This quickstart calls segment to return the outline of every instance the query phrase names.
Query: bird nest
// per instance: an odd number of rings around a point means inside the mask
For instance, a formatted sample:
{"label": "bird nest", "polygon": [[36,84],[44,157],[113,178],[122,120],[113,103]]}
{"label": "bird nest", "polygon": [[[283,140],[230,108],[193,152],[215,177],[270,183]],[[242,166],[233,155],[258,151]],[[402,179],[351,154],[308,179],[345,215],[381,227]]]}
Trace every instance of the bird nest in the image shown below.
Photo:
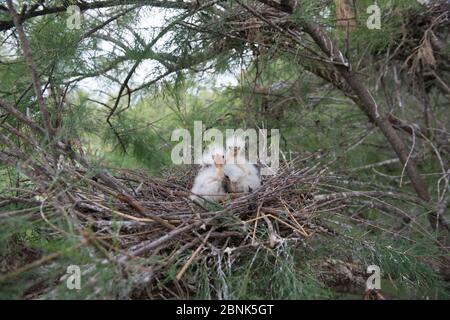
{"label": "bird nest", "polygon": [[[114,174],[115,178],[128,187],[133,199],[129,199],[112,191],[108,192],[98,183],[91,185],[89,190],[80,190],[73,195],[79,199],[75,204],[75,209],[79,212],[78,217],[84,226],[91,226],[96,235],[103,237],[111,235],[113,227],[120,229],[120,233],[130,235],[121,239],[121,247],[124,252],[121,261],[138,256],[147,256],[161,248],[171,251],[184,246],[194,247],[208,241],[216,247],[231,246],[254,246],[260,244],[268,244],[273,247],[279,242],[287,240],[303,241],[315,233],[332,234],[331,230],[323,226],[314,218],[318,207],[326,206],[326,202],[336,200],[317,193],[316,184],[325,178],[324,171],[320,172],[309,167],[295,168],[290,165],[281,169],[277,175],[265,177],[261,187],[249,193],[228,194],[225,200],[220,202],[194,202],[189,199],[193,178],[199,169],[195,167],[186,167],[166,172],[163,178],[151,177],[143,172],[119,169]],[[267,228],[267,232],[260,232],[259,227]]]}
{"label": "bird nest", "polygon": [[[283,164],[276,175],[264,177],[261,186],[252,192],[243,194],[229,194],[223,202],[194,202],[189,199],[192,181],[198,169],[194,166],[181,167],[166,171],[162,177],[153,177],[142,171],[119,169],[110,169],[108,175],[104,171],[75,168],[68,163],[58,165],[60,174],[46,190],[31,185],[29,189],[13,190],[18,194],[0,202],[0,207],[12,202],[24,203],[28,208],[2,214],[2,219],[11,215],[24,214],[33,219],[40,219],[53,229],[61,237],[77,237],[78,246],[88,247],[100,261],[111,263],[132,276],[136,288],[146,288],[147,296],[149,287],[152,297],[177,297],[167,283],[178,286],[186,281],[188,271],[199,261],[206,261],[225,254],[237,256],[241,254],[254,252],[257,248],[297,247],[316,237],[334,237],[339,235],[339,230],[330,228],[326,219],[321,219],[324,214],[345,210],[354,198],[397,197],[393,193],[380,191],[350,191],[335,187],[337,176],[327,172],[326,167],[319,165],[320,154],[313,154],[303,159],[299,159]],[[164,289],[156,285],[162,279],[166,279]],[[67,220],[73,227],[74,232],[67,231]]]}

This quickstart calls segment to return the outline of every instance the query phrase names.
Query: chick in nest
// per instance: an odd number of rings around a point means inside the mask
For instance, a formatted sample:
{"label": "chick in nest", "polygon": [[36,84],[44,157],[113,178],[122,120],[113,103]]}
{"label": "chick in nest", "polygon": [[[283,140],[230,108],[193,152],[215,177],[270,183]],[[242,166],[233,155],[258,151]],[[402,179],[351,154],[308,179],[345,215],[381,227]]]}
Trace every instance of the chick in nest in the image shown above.
{"label": "chick in nest", "polygon": [[226,140],[227,150],[225,160],[226,163],[223,171],[230,181],[230,192],[236,193],[249,192],[256,189],[262,184],[256,166],[247,161],[245,155],[245,141],[240,137],[234,136]]}
{"label": "chick in nest", "polygon": [[224,172],[225,156],[222,148],[216,147],[210,149],[204,154],[203,161],[204,165],[195,178],[191,192],[194,194],[190,196],[191,200],[201,199],[199,196],[205,199],[213,201],[219,201],[224,200],[226,193],[225,186],[226,188],[226,181]]}

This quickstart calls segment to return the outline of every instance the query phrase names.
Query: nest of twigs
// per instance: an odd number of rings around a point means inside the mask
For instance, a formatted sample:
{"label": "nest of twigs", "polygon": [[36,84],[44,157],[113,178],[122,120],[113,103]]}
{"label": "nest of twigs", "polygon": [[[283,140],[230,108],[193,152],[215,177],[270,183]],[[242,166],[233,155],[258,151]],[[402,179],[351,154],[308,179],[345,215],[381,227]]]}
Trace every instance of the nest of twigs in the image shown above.
{"label": "nest of twigs", "polygon": [[[333,234],[333,231],[321,224],[315,217],[316,210],[326,207],[330,201],[336,205],[339,196],[331,194],[327,196],[317,193],[316,184],[326,178],[325,171],[310,167],[296,168],[291,163],[280,170],[277,175],[264,178],[262,186],[250,193],[242,194],[231,194],[222,202],[193,202],[189,199],[191,183],[198,168],[188,167],[169,172],[162,178],[149,177],[146,173],[128,170],[117,170],[115,177],[128,187],[133,197],[132,202],[122,196],[115,197],[113,193],[105,192],[105,188],[95,184],[86,189],[81,189],[73,194],[78,200],[75,204],[80,222],[85,226],[92,226],[96,236],[105,237],[111,234],[113,226],[119,227],[121,235],[129,235],[121,239],[121,248],[124,252],[116,257],[122,262],[137,256],[145,257],[162,250],[173,252],[181,249],[185,250],[203,248],[206,242],[216,248],[233,247],[248,247],[251,251],[253,246],[265,244],[273,247],[285,240],[302,241],[316,233]],[[265,228],[265,233],[258,229]]]}
{"label": "nest of twigs", "polygon": [[[145,297],[187,297],[195,288],[189,284],[189,272],[199,261],[214,268],[218,256],[237,257],[242,254],[255,252],[258,248],[293,248],[307,245],[312,238],[339,236],[345,225],[329,219],[336,214],[344,214],[362,199],[372,201],[372,205],[383,204],[374,200],[387,197],[398,198],[409,196],[361,187],[373,191],[356,191],[341,187],[350,182],[329,172],[326,166],[321,163],[323,155],[318,153],[284,163],[275,175],[264,177],[260,188],[245,194],[229,194],[225,201],[219,203],[209,202],[200,203],[189,200],[191,185],[198,168],[191,166],[181,167],[166,171],[162,177],[153,177],[142,171],[119,169],[104,170],[87,165],[82,169],[76,160],[60,160],[54,169],[58,171],[51,181],[33,179],[27,183],[21,182],[26,188],[10,190],[16,195],[0,199],[0,208],[15,202],[24,204],[29,208],[2,213],[0,218],[21,214],[33,219],[40,219],[55,231],[56,236],[78,238],[78,247],[85,246],[92,249],[95,258],[118,267],[133,281],[136,297],[141,297],[142,288],[145,288]],[[162,279],[165,284],[161,289]]]}
{"label": "nest of twigs", "polygon": [[[60,178],[64,179],[64,186],[57,181],[44,192],[37,189],[21,190],[16,197],[10,197],[8,201],[26,203],[31,207],[23,212],[32,217],[42,219],[61,236],[66,236],[67,232],[62,226],[67,218],[79,233],[79,246],[90,246],[95,249],[100,260],[105,259],[132,275],[136,288],[145,288],[157,297],[174,297],[167,285],[163,291],[160,286],[154,286],[162,279],[170,278],[170,283],[178,286],[186,280],[186,272],[198,261],[211,259],[219,253],[237,255],[254,251],[259,247],[274,248],[288,244],[293,247],[305,244],[310,238],[319,236],[332,237],[338,235],[338,231],[329,227],[321,217],[323,213],[332,213],[346,210],[352,199],[391,196],[396,196],[390,192],[374,191],[340,191],[331,187],[336,178],[314,159],[319,155],[313,155],[285,163],[275,176],[265,176],[261,187],[247,194],[229,194],[226,200],[220,203],[207,202],[203,203],[192,202],[189,198],[191,184],[197,168],[191,166],[168,171],[163,177],[155,178],[141,171],[117,169],[109,177],[103,173],[75,168],[69,163],[59,163]],[[177,261],[176,274],[172,269]],[[5,199],[0,205],[7,204]],[[190,290],[187,284],[185,290]]]}

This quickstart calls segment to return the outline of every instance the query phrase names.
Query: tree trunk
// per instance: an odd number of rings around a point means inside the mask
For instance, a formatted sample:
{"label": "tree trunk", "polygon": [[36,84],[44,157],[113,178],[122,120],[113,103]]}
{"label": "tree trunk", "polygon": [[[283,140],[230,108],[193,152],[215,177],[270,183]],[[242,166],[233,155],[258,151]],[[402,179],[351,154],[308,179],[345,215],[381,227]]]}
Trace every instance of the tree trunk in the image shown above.
{"label": "tree trunk", "polygon": [[[426,202],[430,202],[431,198],[426,185],[416,165],[414,160],[410,157],[410,153],[390,122],[388,117],[381,114],[378,106],[375,100],[357,73],[353,72],[350,64],[346,59],[343,54],[331,40],[327,36],[317,24],[306,22],[302,24],[304,31],[311,36],[314,41],[320,48],[335,64],[335,68],[344,79],[355,95],[355,101],[360,108],[379,128],[404,166],[414,188],[419,197]],[[433,211],[428,214],[428,219],[434,231],[439,231],[450,230],[450,229],[442,216]],[[443,243],[447,243],[447,232],[443,239]]]}
{"label": "tree trunk", "polygon": [[348,61],[345,58],[342,53],[323,32],[320,27],[312,23],[304,23],[304,29],[313,39],[325,54],[333,61],[337,62],[336,68],[340,74],[346,81],[358,99],[359,103],[358,105],[361,109],[370,119],[374,121],[389,142],[406,169],[414,188],[421,199],[427,202],[431,199],[426,187],[426,185],[419,172],[414,161],[409,156],[409,152],[395,130],[392,126],[387,117],[382,116],[375,100],[358,75],[352,71]]}

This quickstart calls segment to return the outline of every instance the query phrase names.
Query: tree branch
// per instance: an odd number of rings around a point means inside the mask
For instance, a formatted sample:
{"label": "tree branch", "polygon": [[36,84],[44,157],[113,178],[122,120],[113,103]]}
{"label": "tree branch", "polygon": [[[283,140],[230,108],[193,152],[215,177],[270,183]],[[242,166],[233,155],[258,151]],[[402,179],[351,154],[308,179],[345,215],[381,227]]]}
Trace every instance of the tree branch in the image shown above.
{"label": "tree branch", "polygon": [[42,117],[45,125],[48,136],[50,140],[53,138],[54,131],[52,127],[49,114],[41,91],[41,85],[40,80],[35,67],[31,50],[28,40],[26,36],[19,17],[12,3],[12,0],[6,0],[11,16],[13,20],[18,33],[26,63],[31,75],[33,85],[40,111]]}
{"label": "tree branch", "polygon": [[[77,2],[77,6],[79,7],[81,12],[93,9],[107,8],[112,7],[126,5],[149,6],[157,8],[179,9],[183,9],[187,10],[196,8],[196,3],[194,2],[172,1],[156,0],[109,0],[105,1],[96,1],[88,3],[86,2]],[[55,7],[46,7],[40,10],[30,10],[23,14],[22,18],[20,19],[20,23],[32,18],[42,16],[64,12],[67,10],[67,6],[57,6]],[[0,21],[0,31],[5,31],[11,29],[15,25],[12,19],[8,21]]]}

